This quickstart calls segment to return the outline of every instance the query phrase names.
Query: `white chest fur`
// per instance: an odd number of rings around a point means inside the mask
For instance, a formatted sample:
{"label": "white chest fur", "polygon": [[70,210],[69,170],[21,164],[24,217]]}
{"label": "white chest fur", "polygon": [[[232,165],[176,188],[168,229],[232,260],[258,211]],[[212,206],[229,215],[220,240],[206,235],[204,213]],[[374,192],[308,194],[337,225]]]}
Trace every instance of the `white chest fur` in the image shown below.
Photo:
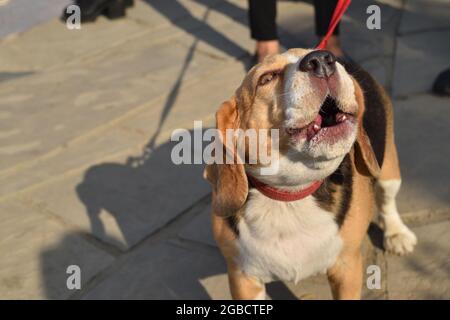
{"label": "white chest fur", "polygon": [[256,277],[265,283],[275,280],[298,281],[311,275],[324,271],[334,264],[342,247],[342,241],[338,233],[338,228],[332,214],[322,209],[316,204],[315,199],[311,196],[298,201],[288,202],[282,202],[269,199],[253,188],[250,192],[243,216],[238,225],[239,235],[238,241],[239,253],[239,263],[243,271],[247,274]]}

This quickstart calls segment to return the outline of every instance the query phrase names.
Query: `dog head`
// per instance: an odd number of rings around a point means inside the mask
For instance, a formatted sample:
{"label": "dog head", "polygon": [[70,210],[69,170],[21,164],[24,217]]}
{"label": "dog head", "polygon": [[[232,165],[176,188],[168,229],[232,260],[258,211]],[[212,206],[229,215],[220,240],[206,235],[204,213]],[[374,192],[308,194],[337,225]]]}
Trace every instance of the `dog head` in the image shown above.
{"label": "dog head", "polygon": [[[257,177],[263,182],[279,188],[291,189],[300,188],[314,181],[324,179],[335,171],[357,140],[358,148],[358,159],[370,175],[377,176],[379,169],[372,148],[362,126],[362,116],[364,112],[364,97],[360,86],[330,52],[321,50],[292,49],[283,54],[270,56],[250,70],[232,98],[221,106],[216,115],[216,125],[225,137],[225,129],[257,130],[266,129],[267,135],[265,141],[268,152],[276,162],[278,170],[273,175],[260,175],[260,169],[265,166],[260,163],[252,164],[230,164],[207,166],[206,177],[214,186],[216,212],[223,215],[231,214],[240,208],[245,202],[248,191],[247,172]],[[279,134],[278,149],[271,148],[272,142],[270,129],[277,129]],[[258,147],[262,137],[258,135]]]}

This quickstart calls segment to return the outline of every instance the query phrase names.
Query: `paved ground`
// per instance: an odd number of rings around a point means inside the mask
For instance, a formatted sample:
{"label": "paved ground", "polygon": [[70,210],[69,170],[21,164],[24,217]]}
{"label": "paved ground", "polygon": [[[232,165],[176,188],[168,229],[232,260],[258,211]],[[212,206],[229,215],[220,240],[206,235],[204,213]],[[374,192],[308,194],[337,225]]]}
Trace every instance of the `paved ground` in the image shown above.
{"label": "paved ground", "polygon": [[[0,298],[88,299],[93,298],[229,298],[223,261],[211,237],[209,222],[209,187],[201,178],[201,166],[175,166],[168,161],[172,144],[167,141],[175,128],[193,128],[193,120],[202,120],[205,126],[212,125],[214,111],[223,100],[229,97],[242,78],[253,44],[248,37],[245,1],[138,1],[125,20],[113,21],[104,19],[70,32],[56,17],[15,35],[10,32],[24,30],[24,26],[9,27],[8,36],[0,41],[0,243]],[[420,243],[415,253],[407,258],[392,257],[384,254],[379,245],[380,230],[374,225],[366,244],[366,264],[378,264],[382,271],[382,290],[365,290],[365,298],[450,298],[449,230],[450,226],[449,147],[450,132],[448,114],[449,100],[429,95],[431,83],[440,70],[450,65],[450,6],[446,0],[376,0],[382,11],[382,31],[370,31],[365,28],[366,8],[375,1],[358,0],[353,2],[342,26],[344,47],[354,58],[372,72],[390,91],[394,97],[397,139],[404,179],[399,199],[400,210],[419,238]],[[312,7],[308,3],[280,2],[279,19],[284,47],[314,46]],[[330,298],[324,277],[315,277],[297,285],[278,283],[269,285],[268,294],[273,298]],[[66,287],[66,268],[74,263],[82,269],[82,290],[69,291]],[[19,0],[11,0],[0,12],[3,24],[8,15],[3,10]]]}

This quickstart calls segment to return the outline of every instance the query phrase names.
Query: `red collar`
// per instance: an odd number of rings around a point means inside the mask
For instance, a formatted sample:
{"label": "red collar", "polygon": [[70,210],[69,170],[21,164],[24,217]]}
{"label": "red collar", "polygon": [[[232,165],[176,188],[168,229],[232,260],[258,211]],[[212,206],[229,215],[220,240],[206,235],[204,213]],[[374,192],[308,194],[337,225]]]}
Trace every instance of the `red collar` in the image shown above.
{"label": "red collar", "polygon": [[293,201],[300,200],[312,194],[322,185],[323,181],[321,180],[313,182],[310,186],[300,190],[292,192],[288,191],[280,190],[274,187],[268,185],[260,181],[248,174],[247,175],[249,184],[255,188],[270,199],[287,202]]}

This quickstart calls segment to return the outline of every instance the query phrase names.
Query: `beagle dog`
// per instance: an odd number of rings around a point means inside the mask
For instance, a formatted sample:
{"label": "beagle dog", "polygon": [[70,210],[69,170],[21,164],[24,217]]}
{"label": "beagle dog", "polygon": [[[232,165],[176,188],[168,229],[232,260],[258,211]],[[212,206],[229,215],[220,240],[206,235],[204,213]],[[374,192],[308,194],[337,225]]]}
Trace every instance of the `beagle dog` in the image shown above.
{"label": "beagle dog", "polygon": [[393,129],[393,112],[391,102],[384,90],[370,75],[358,66],[338,62],[331,52],[320,50],[292,49],[284,53],[270,56],[250,70],[232,98],[222,104],[216,114],[216,125],[223,138],[227,129],[279,129],[279,149],[269,151],[276,153],[277,171],[273,174],[261,174],[264,165],[259,162],[254,163],[208,164],[203,175],[212,184],[212,226],[215,239],[227,263],[230,289],[233,299],[265,299],[265,283],[277,280],[296,282],[314,274],[326,272],[335,299],[360,299],[363,277],[363,264],[361,245],[376,208],[380,211],[385,233],[384,238],[385,249],[399,255],[410,253],[418,240],[402,221],[398,213],[395,199],[400,187],[401,179]]}

